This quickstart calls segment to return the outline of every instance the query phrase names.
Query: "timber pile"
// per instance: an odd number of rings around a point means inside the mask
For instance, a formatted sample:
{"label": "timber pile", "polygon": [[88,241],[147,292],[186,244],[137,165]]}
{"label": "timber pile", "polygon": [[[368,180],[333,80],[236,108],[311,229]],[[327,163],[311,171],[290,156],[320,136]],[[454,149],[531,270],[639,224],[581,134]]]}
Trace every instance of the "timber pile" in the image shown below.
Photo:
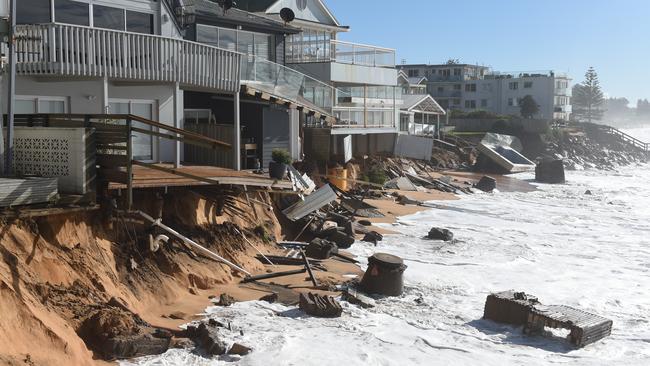
{"label": "timber pile", "polygon": [[449,179],[448,182],[438,177],[440,176],[439,172],[432,162],[420,160],[392,157],[377,157],[372,159],[370,165],[377,169],[384,171],[389,179],[407,178],[415,185],[444,192],[455,193],[471,193],[471,188],[467,185],[461,184]]}

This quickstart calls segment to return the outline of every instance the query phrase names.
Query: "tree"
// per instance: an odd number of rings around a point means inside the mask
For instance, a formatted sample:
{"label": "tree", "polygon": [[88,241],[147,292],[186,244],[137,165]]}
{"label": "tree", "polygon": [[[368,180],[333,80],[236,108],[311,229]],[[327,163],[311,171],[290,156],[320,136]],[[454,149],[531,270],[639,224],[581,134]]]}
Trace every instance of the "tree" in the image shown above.
{"label": "tree", "polygon": [[637,102],[637,115],[640,117],[646,117],[650,115],[650,102],[646,99],[639,99]]}
{"label": "tree", "polygon": [[583,121],[591,122],[595,120],[601,120],[605,111],[601,108],[605,101],[604,96],[599,83],[598,76],[594,68],[590,67],[585,75],[585,80],[580,84],[575,85],[573,89],[573,114],[576,119]]}
{"label": "tree", "polygon": [[520,104],[520,112],[521,116],[525,118],[531,119],[540,111],[539,106],[531,95],[527,95],[521,99]]}

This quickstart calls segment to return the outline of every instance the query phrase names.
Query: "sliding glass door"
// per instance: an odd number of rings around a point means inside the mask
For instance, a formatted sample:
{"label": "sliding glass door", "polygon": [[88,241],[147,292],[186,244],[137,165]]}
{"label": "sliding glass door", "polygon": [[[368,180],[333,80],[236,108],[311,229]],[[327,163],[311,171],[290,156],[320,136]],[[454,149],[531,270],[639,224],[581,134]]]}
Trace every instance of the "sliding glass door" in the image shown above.
{"label": "sliding glass door", "polygon": [[[109,114],[130,114],[150,120],[154,120],[154,102],[152,101],[109,100]],[[140,133],[135,133],[133,136],[133,149],[134,159],[145,161],[153,161],[153,139],[151,135]],[[142,129],[151,130],[151,126],[138,122],[134,122],[132,126]]]}

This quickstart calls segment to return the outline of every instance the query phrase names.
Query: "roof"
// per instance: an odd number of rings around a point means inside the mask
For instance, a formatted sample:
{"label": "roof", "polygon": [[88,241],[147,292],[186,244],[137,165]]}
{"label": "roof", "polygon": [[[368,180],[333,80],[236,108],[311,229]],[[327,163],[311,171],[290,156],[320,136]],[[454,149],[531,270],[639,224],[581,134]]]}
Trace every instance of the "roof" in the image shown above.
{"label": "roof", "polygon": [[398,65],[402,68],[423,67],[451,67],[449,68],[458,67],[472,67],[489,69],[489,67],[488,66],[484,66],[472,64],[401,64],[403,65]]}
{"label": "roof", "polygon": [[220,25],[241,26],[246,29],[253,30],[263,30],[268,32],[272,32],[286,34],[292,34],[299,33],[300,29],[287,25],[282,22],[278,21],[240,9],[234,8],[229,9],[225,14],[222,7],[218,4],[209,0],[195,0],[197,23],[211,24]]}
{"label": "roof", "polygon": [[409,84],[412,85],[419,85],[429,80],[427,78],[423,76],[424,77],[409,77],[408,80]]}
{"label": "roof", "polygon": [[237,8],[251,12],[265,13],[269,15],[275,15],[279,14],[282,8],[291,8],[296,14],[296,20],[301,21],[313,22],[313,19],[303,19],[300,17],[301,9],[297,2],[298,1],[304,1],[303,8],[308,1],[311,1],[332,21],[327,25],[344,28],[330,10],[322,0],[237,0],[235,5]]}
{"label": "roof", "polygon": [[400,109],[405,111],[412,112],[431,114],[444,115],[446,114],[445,110],[439,105],[431,95],[416,95],[406,94],[402,96],[403,103]]}

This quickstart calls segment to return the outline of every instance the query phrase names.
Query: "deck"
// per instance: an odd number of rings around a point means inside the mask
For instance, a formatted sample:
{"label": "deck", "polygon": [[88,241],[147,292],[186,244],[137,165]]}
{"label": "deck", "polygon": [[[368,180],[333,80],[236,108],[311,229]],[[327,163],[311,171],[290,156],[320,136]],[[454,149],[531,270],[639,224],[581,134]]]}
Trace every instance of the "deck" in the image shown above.
{"label": "deck", "polygon": [[[210,166],[184,166],[174,169],[172,164],[154,164],[153,166],[168,170],[172,170],[176,173],[172,173],[141,166],[133,166],[133,179],[132,183],[134,189],[174,187],[202,186],[211,184],[218,185],[234,185],[263,188],[277,190],[293,190],[293,184],[289,181],[276,181],[271,179],[266,175],[255,174],[250,171],[236,171],[229,169]],[[109,181],[108,190],[126,189],[128,184],[114,181],[120,179],[111,179],[111,177],[103,177]]]}

